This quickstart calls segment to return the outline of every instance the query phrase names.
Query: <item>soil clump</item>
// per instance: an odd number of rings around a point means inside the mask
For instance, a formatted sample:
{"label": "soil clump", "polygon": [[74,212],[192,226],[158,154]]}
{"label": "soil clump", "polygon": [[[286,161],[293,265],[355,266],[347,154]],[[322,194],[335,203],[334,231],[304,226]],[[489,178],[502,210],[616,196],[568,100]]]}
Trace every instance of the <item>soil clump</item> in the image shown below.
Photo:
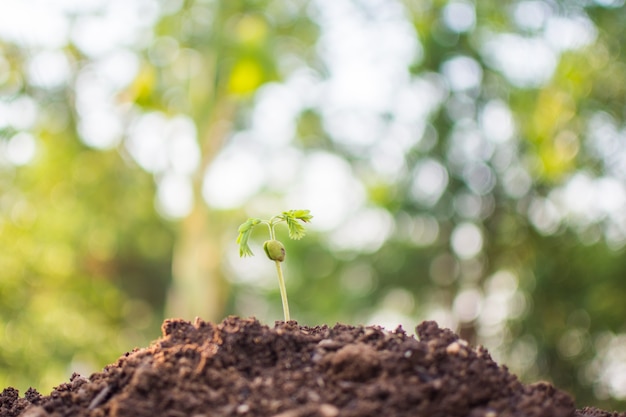
{"label": "soil clump", "polygon": [[400,328],[390,332],[381,328],[343,325],[310,327],[300,326],[295,322],[278,322],[271,328],[254,319],[230,317],[217,325],[197,319],[194,323],[176,319],[166,320],[162,325],[163,336],[148,347],[127,353],[100,372],[87,377],[76,374],[45,397],[31,388],[21,398],[14,388],[6,388],[0,395],[0,417],[157,417],[412,417],[626,417],[626,413],[609,412],[593,408],[576,409],[572,397],[547,383],[523,384],[503,366],[497,365],[484,347],[471,347],[450,330],[440,328],[432,321],[423,322],[415,329],[419,339],[408,335]]}

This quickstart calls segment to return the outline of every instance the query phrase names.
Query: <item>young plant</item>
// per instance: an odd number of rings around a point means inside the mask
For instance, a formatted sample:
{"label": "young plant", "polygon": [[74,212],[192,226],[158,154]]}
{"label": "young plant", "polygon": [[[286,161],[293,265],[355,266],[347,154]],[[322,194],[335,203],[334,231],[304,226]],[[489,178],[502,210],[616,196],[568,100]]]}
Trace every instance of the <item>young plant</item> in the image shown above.
{"label": "young plant", "polygon": [[260,224],[268,225],[270,240],[265,241],[263,247],[266,254],[269,259],[275,262],[285,321],[286,322],[290,320],[290,315],[284,278],[281,265],[285,258],[286,254],[284,245],[276,239],[275,226],[280,223],[285,222],[288,228],[288,234],[291,239],[298,240],[305,236],[305,227],[299,222],[308,223],[313,217],[308,210],[292,210],[286,211],[267,220],[263,220],[258,218],[250,218],[245,222],[239,226],[237,241],[239,245],[239,251],[240,257],[253,256],[253,253],[248,243],[253,228]]}

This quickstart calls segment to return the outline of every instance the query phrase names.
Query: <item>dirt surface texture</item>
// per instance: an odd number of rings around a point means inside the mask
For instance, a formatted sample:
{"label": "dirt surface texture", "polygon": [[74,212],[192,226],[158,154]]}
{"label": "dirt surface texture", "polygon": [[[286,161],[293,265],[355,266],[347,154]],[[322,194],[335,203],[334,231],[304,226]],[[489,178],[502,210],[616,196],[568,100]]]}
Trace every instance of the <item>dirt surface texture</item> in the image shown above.
{"label": "dirt surface texture", "polygon": [[166,320],[162,326],[163,336],[148,347],[127,353],[100,372],[87,377],[76,374],[45,397],[30,388],[21,398],[14,388],[6,388],[0,395],[0,417],[114,416],[119,417],[220,417],[224,416],[243,417],[394,417],[398,416],[431,417],[463,416],[468,417],[626,417],[626,413],[608,412],[593,408],[576,409],[572,397],[547,383],[523,384],[503,366],[496,364],[484,348],[470,346],[450,330],[440,328],[432,321],[422,322],[416,329],[418,339],[399,328],[391,332],[380,328],[342,325],[311,327],[300,326],[295,322],[278,322],[271,328],[254,319],[230,317],[217,325],[197,319],[194,323],[181,320]]}

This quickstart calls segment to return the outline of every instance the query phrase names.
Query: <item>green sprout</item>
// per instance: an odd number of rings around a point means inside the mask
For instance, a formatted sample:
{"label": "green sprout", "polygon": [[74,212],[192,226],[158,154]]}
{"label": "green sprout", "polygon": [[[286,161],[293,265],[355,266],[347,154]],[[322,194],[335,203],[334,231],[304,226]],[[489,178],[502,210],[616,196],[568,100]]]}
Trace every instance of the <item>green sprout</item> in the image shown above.
{"label": "green sprout", "polygon": [[256,218],[250,218],[245,222],[239,226],[237,241],[239,245],[239,251],[240,257],[252,256],[254,255],[248,243],[253,228],[260,224],[264,224],[268,226],[269,230],[270,240],[265,241],[263,247],[267,257],[275,262],[277,272],[285,322],[290,321],[290,316],[284,277],[282,272],[281,263],[284,261],[286,254],[284,245],[280,241],[276,240],[275,226],[280,223],[285,222],[288,228],[289,238],[298,240],[305,236],[305,227],[299,222],[308,223],[313,217],[308,210],[290,210],[275,216],[268,220],[264,220]]}

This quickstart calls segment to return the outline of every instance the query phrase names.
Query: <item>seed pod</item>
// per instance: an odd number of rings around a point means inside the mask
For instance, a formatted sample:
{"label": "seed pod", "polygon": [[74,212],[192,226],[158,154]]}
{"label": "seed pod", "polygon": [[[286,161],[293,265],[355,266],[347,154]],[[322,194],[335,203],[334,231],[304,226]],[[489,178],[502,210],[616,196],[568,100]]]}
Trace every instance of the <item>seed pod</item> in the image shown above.
{"label": "seed pod", "polygon": [[265,241],[263,247],[266,254],[270,260],[282,262],[285,260],[286,252],[284,246],[280,241],[276,240],[269,240]]}

